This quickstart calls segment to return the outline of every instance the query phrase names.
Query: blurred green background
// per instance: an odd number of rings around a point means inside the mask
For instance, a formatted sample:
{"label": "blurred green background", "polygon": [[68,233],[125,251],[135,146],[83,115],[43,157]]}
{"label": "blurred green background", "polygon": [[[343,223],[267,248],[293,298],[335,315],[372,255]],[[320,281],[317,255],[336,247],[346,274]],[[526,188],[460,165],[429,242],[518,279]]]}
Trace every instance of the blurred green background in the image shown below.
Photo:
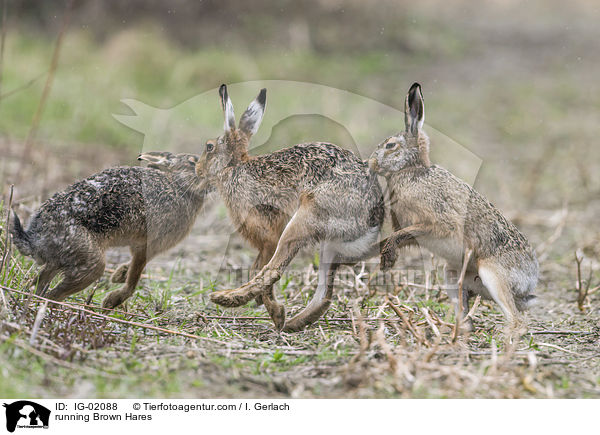
{"label": "blurred green background", "polygon": [[[540,352],[538,397],[579,397],[598,394],[597,334],[599,293],[592,294],[588,313],[576,311],[574,250],[583,253],[583,272],[596,287],[600,269],[600,149],[598,138],[600,122],[600,6],[593,0],[398,1],[286,0],[231,1],[162,0],[0,0],[4,49],[0,59],[0,223],[2,229],[10,185],[14,184],[14,205],[24,223],[41,202],[59,189],[108,166],[134,164],[141,149],[202,151],[205,140],[218,133],[223,123],[215,88],[228,82],[238,118],[260,86],[255,81],[270,82],[266,115],[254,144],[256,154],[307,140],[332,141],[368,156],[379,142],[401,128],[405,92],[415,80],[422,84],[434,162],[464,161],[467,171],[458,164],[449,168],[471,182],[528,236],[540,259],[539,306],[531,311],[535,329],[587,331],[566,341],[558,334],[548,346],[567,347],[564,359]],[[23,328],[2,345],[0,379],[5,395],[74,396],[205,395],[226,396],[274,394],[275,387],[244,386],[250,374],[269,379],[283,360],[282,376],[300,385],[316,381],[303,395],[322,396],[358,350],[347,323],[325,338],[319,326],[291,342],[305,347],[302,356],[232,357],[224,347],[197,360],[203,365],[212,358],[214,367],[196,369],[195,357],[181,351],[181,342],[166,340],[157,348],[153,336],[134,333],[121,334],[118,345],[83,354],[89,367],[102,367],[101,374],[82,375],[77,369],[58,370],[10,342],[27,335]],[[168,327],[221,337],[222,323],[199,321],[198,313],[221,315],[221,310],[207,302],[207,293],[226,284],[210,275],[220,267],[224,251],[231,267],[251,264],[255,252],[235,234],[216,193],[197,221],[195,230],[184,243],[151,263],[131,311],[149,312],[149,323],[164,314]],[[476,397],[529,397],[532,389],[524,383],[530,366],[515,365],[512,379],[489,367],[487,355],[475,372],[505,377],[487,378],[493,392],[482,382]],[[270,354],[273,344],[253,322],[245,329],[225,323],[227,341],[261,343]],[[24,290],[36,266],[13,251],[11,270],[2,283]],[[61,30],[65,30],[52,81],[37,129],[32,130]],[[416,387],[416,397],[462,397],[453,377],[444,375],[452,387],[440,393]],[[92,291],[96,304],[111,285],[102,280]],[[495,343],[485,330],[477,346],[486,352]],[[344,121],[303,114],[314,107],[315,113],[337,113]],[[281,288],[289,295],[300,284],[282,280]],[[498,321],[487,307],[483,316],[489,326]],[[351,394],[370,398],[369,388],[356,389]],[[129,257],[116,254],[108,260],[113,266]],[[333,309],[344,310],[350,306],[340,298]],[[264,315],[252,306],[241,314]],[[338,336],[346,337],[350,344],[339,347]],[[445,364],[461,367],[450,355]],[[531,338],[525,348],[539,350]],[[301,116],[287,116],[300,106]],[[119,376],[104,378],[104,369]],[[114,118],[120,114],[131,129]],[[449,306],[437,310],[451,316]],[[325,360],[332,370],[321,372]]]}
{"label": "blurred green background", "polygon": [[[332,0],[288,1],[260,0],[255,2],[178,0],[172,1],[77,1],[73,3],[54,78],[33,147],[43,151],[42,163],[54,159],[73,169],[56,177],[47,174],[44,186],[60,187],[107,164],[132,163],[144,140],[141,134],[117,122],[112,114],[133,114],[120,100],[132,98],[154,107],[169,109],[220,84],[256,80],[282,80],[303,81],[342,89],[402,110],[404,94],[413,81],[422,83],[426,101],[426,123],[480,157],[483,162],[477,183],[481,190],[506,209],[529,207],[555,207],[597,195],[599,189],[597,132],[600,112],[599,66],[600,13],[594,1],[494,1],[490,2],[396,1],[368,2]],[[5,162],[0,168],[3,185],[24,168],[16,164],[40,99],[58,35],[67,10],[67,2],[7,1],[6,35],[0,95],[27,86],[0,99],[0,134]],[[210,120],[218,129],[221,121],[216,96],[214,106],[189,108],[183,148],[200,151],[208,134],[194,127],[195,119]],[[289,140],[344,140],[345,135],[321,120],[291,122],[286,130]],[[365,126],[373,138],[389,135],[388,120],[385,128],[373,121]],[[247,101],[238,101],[235,106],[239,117]],[[21,183],[21,194],[34,194]],[[363,150],[368,156],[376,141]],[[29,163],[35,165],[35,151]]]}

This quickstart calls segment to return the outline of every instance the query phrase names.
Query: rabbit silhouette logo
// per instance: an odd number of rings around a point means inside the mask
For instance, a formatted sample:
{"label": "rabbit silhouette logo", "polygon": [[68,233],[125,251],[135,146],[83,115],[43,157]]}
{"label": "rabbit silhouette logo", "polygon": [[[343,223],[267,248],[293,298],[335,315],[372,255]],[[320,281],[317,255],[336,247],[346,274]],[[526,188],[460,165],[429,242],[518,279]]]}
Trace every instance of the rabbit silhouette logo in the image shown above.
{"label": "rabbit silhouette logo", "polygon": [[35,428],[48,428],[51,411],[45,407],[31,401],[20,400],[9,404],[2,404],[6,409],[6,427],[9,432],[14,432],[16,428],[26,428],[30,429]]}
{"label": "rabbit silhouette logo", "polygon": [[[378,140],[396,133],[404,125],[404,111],[396,108],[345,90],[313,83],[282,80],[258,80],[230,84],[227,88],[228,94],[233,95],[238,103],[237,110],[243,110],[248,102],[253,101],[260,89],[267,88],[269,96],[265,116],[253,131],[248,148],[252,155],[257,156],[270,153],[295,144],[324,140],[342,144],[360,158],[368,158],[368,154],[361,157],[361,150],[370,154]],[[142,152],[159,149],[179,152],[184,151],[203,153],[204,149],[203,141],[223,134],[223,112],[219,108],[217,98],[219,94],[216,88],[207,90],[170,108],[157,108],[134,99],[123,99],[122,103],[130,109],[130,114],[112,114],[117,121],[143,135]],[[223,217],[218,213],[205,213],[203,226],[210,229],[211,233],[195,238],[197,250],[205,249],[221,260],[221,271],[230,271],[231,284],[240,285],[253,277],[260,260],[251,269],[231,268],[228,252],[239,242],[235,225],[223,225]],[[427,129],[430,139],[437,144],[432,151],[434,160],[471,185],[475,182],[482,160],[470,150],[428,125]],[[247,199],[255,202],[253,206],[240,210],[239,221],[246,221],[246,210],[262,209],[272,207],[271,203],[265,205],[260,195],[254,195]]]}

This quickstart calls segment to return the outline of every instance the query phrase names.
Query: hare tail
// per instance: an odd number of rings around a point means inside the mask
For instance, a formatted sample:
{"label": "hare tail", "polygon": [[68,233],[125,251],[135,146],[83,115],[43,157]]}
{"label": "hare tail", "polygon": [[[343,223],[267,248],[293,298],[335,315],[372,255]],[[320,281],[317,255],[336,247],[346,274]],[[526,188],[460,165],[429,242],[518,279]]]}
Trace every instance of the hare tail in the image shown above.
{"label": "hare tail", "polygon": [[33,249],[31,238],[23,228],[21,224],[20,220],[18,216],[14,210],[12,210],[13,218],[10,227],[10,233],[12,237],[13,242],[21,253],[22,254],[27,256],[32,255]]}

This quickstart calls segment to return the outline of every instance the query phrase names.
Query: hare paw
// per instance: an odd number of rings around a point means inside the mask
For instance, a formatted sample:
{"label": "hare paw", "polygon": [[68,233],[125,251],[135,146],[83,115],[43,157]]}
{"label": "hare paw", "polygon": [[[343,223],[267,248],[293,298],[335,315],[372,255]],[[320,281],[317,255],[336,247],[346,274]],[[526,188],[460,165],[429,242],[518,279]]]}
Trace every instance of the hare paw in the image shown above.
{"label": "hare paw", "polygon": [[265,294],[262,298],[262,300],[274,324],[277,331],[281,331],[285,325],[286,315],[285,307],[270,296]]}
{"label": "hare paw", "polygon": [[305,328],[307,326],[307,322],[303,321],[302,319],[298,319],[298,316],[295,316],[295,317],[286,322],[283,328],[283,331],[289,333],[298,332]]}
{"label": "hare paw", "polygon": [[127,275],[129,269],[129,265],[130,264],[127,263],[120,265],[116,270],[111,276],[110,280],[114,283],[125,283]]}
{"label": "hare paw", "polygon": [[474,331],[474,326],[473,322],[471,318],[466,318],[468,319],[463,319],[460,323],[460,327],[459,331],[462,333],[470,333]]}
{"label": "hare paw", "polygon": [[295,316],[286,322],[283,328],[283,331],[288,333],[297,332],[301,331],[309,325],[313,323],[318,319],[309,318],[312,316],[307,316],[302,313],[300,313]]}
{"label": "hare paw", "polygon": [[248,283],[241,287],[231,290],[224,290],[213,292],[210,296],[211,301],[219,305],[227,307],[233,307],[242,306],[263,292],[263,288],[257,284]]}
{"label": "hare paw", "polygon": [[387,271],[393,267],[397,259],[397,252],[395,248],[389,244],[386,244],[381,253],[380,261],[381,265],[381,271]]}
{"label": "hare paw", "polygon": [[102,303],[102,308],[113,309],[117,307],[123,303],[129,296],[123,292],[119,290],[115,290],[108,294],[104,299]]}

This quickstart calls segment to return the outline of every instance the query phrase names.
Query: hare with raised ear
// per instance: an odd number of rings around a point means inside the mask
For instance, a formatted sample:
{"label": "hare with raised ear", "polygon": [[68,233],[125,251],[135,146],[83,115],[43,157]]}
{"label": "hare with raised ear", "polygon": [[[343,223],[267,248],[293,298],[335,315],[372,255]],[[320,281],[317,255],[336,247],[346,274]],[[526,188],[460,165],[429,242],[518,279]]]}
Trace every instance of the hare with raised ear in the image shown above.
{"label": "hare with raised ear", "polygon": [[[429,138],[423,130],[424,116],[424,103],[419,83],[414,83],[410,89],[405,99],[405,131],[387,139],[380,144],[369,160],[369,166],[374,172],[385,176],[390,192],[391,210],[397,221],[398,226],[386,242],[381,254],[382,271],[394,266],[398,248],[417,244],[446,259],[450,266],[461,271],[463,260],[467,260],[463,284],[464,288],[463,297],[459,302],[457,288],[448,291],[456,307],[457,318],[462,318],[468,308],[469,295],[478,294],[497,303],[511,325],[519,312],[525,310],[533,298],[538,276],[538,264],[535,254],[524,235],[487,200],[470,186],[443,168],[429,163]],[[466,328],[473,328],[470,319]]]}
{"label": "hare with raised ear", "polygon": [[188,234],[204,201],[207,184],[194,173],[199,156],[191,154],[174,154],[167,152],[148,152],[140,155],[137,159],[149,162],[148,167],[120,167],[107,169],[75,183],[44,202],[31,219],[28,228],[24,230],[15,211],[10,230],[13,242],[22,254],[31,256],[43,267],[36,280],[36,293],[44,296],[52,279],[61,272],[63,280],[47,293],[48,298],[60,301],[84,289],[102,276],[105,268],[105,250],[114,246],[130,246],[132,261],[120,267],[113,276],[113,281],[126,283],[123,287],[108,294],[103,303],[104,308],[115,308],[132,295],[147,262],[156,255],[175,245]]}
{"label": "hare with raised ear", "polygon": [[[319,142],[297,145],[266,155],[248,156],[248,142],[261,123],[266,103],[266,89],[262,90],[244,113],[237,128],[232,103],[228,95],[226,86],[222,85],[219,91],[221,104],[225,115],[224,134],[216,139],[208,141],[197,168],[198,174],[217,188],[227,207],[231,218],[243,237],[260,251],[254,266],[262,269],[252,280],[237,289],[214,292],[210,296],[214,302],[224,306],[240,306],[261,295],[277,329],[297,331],[318,319],[328,308],[331,303],[335,271],[340,263],[357,260],[365,255],[375,244],[384,215],[383,195],[375,174],[370,174],[367,165],[351,152],[332,144]],[[273,286],[279,279],[283,271],[300,249],[312,243],[321,243],[318,284],[314,297],[306,308],[292,319],[285,321],[285,311],[273,296]]]}

